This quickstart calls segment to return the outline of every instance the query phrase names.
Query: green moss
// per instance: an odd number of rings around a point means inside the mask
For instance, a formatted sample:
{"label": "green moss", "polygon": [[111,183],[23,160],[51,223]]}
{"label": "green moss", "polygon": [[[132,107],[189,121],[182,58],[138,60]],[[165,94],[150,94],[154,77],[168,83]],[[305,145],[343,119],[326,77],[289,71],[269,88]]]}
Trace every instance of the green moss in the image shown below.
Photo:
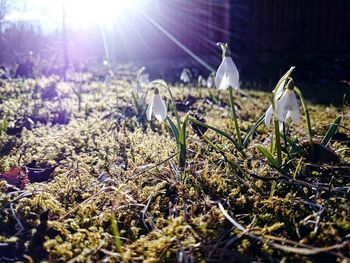
{"label": "green moss", "polygon": [[[45,167],[58,166],[46,182],[28,184],[24,190],[27,195],[21,197],[22,192],[10,192],[4,181],[0,179],[0,242],[15,245],[24,249],[10,251],[20,258],[30,255],[29,244],[35,244],[47,251],[44,260],[51,262],[66,262],[73,259],[77,262],[120,261],[120,257],[116,252],[110,222],[111,213],[115,214],[125,259],[134,262],[175,262],[178,256],[199,262],[238,259],[254,261],[265,261],[271,258],[299,262],[311,262],[319,259],[318,255],[313,257],[287,253],[245,235],[225,219],[216,203],[221,202],[236,221],[260,237],[269,235],[316,247],[325,247],[341,243],[350,232],[350,209],[348,204],[349,196],[346,192],[350,185],[347,168],[335,169],[324,166],[309,169],[307,174],[297,174],[297,179],[307,184],[278,179],[279,174],[270,168],[255,149],[257,143],[269,144],[271,129],[264,126],[259,127],[246,151],[247,157],[242,157],[230,142],[211,131],[206,131],[205,136],[223,151],[215,150],[191,130],[190,125],[187,131],[188,163],[182,182],[173,168],[176,158],[159,165],[163,161],[176,152],[176,145],[167,124],[156,122],[147,122],[143,116],[137,116],[132,104],[131,86],[127,81],[114,79],[113,84],[107,89],[98,82],[88,81],[82,87],[81,111],[78,111],[78,100],[73,91],[73,83],[65,83],[53,78],[42,78],[34,81],[14,82],[7,81],[0,91],[1,98],[0,111],[8,113],[9,127],[14,127],[16,121],[28,116],[42,118],[32,127],[24,128],[17,136],[4,134],[0,135],[0,173],[36,161]],[[239,112],[243,135],[264,112],[269,104],[269,94],[260,92],[248,91],[246,96],[237,95],[236,101],[243,109]],[[203,112],[207,123],[234,135],[228,108],[204,103],[199,99],[194,106]],[[338,108],[319,105],[309,105],[316,136],[321,137],[338,112]],[[350,161],[348,145],[342,141],[330,143],[345,164]],[[46,86],[53,82],[57,84],[57,98],[41,101],[40,97]],[[290,134],[302,141],[307,139],[306,125],[303,121],[300,126],[291,126]],[[331,260],[347,260],[349,250],[344,246],[334,255],[327,253]],[[63,109],[69,114],[69,122],[65,124],[52,124]],[[172,87],[175,98],[184,98],[190,93],[187,89]],[[323,208],[320,219],[315,232],[315,214]],[[277,184],[274,196],[270,196],[271,188],[276,180]],[[293,174],[296,164],[292,163],[287,173]],[[39,218],[48,210],[48,221]],[[17,227],[21,223],[25,232],[18,233]],[[203,97],[208,96],[208,90],[200,90]],[[221,95],[221,102],[228,103],[226,96]],[[199,91],[192,90],[191,95],[198,97]],[[317,191],[315,185],[329,187]],[[344,126],[350,125],[349,120],[345,119]],[[105,180],[98,179],[103,173]],[[83,79],[89,76],[75,76]],[[38,98],[31,98],[34,92]],[[242,170],[236,168],[237,163]]]}

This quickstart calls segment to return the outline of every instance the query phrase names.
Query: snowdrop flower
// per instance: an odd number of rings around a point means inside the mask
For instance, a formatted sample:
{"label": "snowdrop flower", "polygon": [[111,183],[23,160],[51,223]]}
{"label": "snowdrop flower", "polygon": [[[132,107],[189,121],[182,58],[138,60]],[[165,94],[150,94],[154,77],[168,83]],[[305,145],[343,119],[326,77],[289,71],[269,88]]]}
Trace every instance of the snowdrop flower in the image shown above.
{"label": "snowdrop flower", "polygon": [[188,69],[183,69],[180,76],[180,80],[185,83],[189,83],[190,81],[190,74]]}
{"label": "snowdrop flower", "polygon": [[215,79],[215,84],[216,88],[220,90],[224,90],[230,87],[230,86],[234,89],[238,89],[239,87],[239,74],[236,66],[231,57],[230,58],[231,53],[227,45],[228,44],[218,43],[218,45],[220,45],[223,50],[223,59],[217,71]]}
{"label": "snowdrop flower", "polygon": [[[277,106],[277,108],[279,103],[286,91],[285,89],[286,81],[288,80],[287,75],[288,77],[295,68],[293,65],[282,78],[285,77],[274,92],[275,93],[274,98]],[[265,114],[265,116],[264,121],[266,126],[269,127],[271,124],[271,122],[273,114],[273,107],[274,106],[270,105]],[[295,94],[293,89],[294,87],[294,83],[290,81],[288,83],[289,89],[293,91],[295,98]],[[287,112],[287,114],[282,122],[286,120],[290,117],[291,117],[290,113]],[[298,123],[298,119],[291,119],[295,122]],[[277,114],[277,118],[281,121],[282,118],[279,118]],[[300,120],[300,112],[299,114],[299,118]],[[299,111],[299,106],[298,108],[298,113]],[[277,109],[278,112],[278,107]],[[281,127],[281,122],[280,124]]]}
{"label": "snowdrop flower", "polygon": [[207,88],[211,88],[215,86],[215,84],[214,77],[215,73],[212,73],[208,76],[207,81]]}
{"label": "snowdrop flower", "polygon": [[284,122],[289,118],[291,118],[293,122],[298,123],[300,122],[300,111],[296,96],[294,89],[291,89],[287,88],[284,92],[282,96],[277,102],[277,107],[276,109],[277,113],[277,117],[280,122]]}
{"label": "snowdrop flower", "polygon": [[198,78],[198,84],[199,88],[201,86],[207,86],[207,84],[206,79],[201,76],[203,75],[199,75]]}
{"label": "snowdrop flower", "polygon": [[159,93],[159,89],[155,88],[152,100],[151,101],[147,108],[146,113],[147,120],[150,121],[153,113],[155,117],[158,121],[163,122],[165,119],[167,115],[167,110],[166,106]]}
{"label": "snowdrop flower", "polygon": [[[273,108],[272,103],[267,110],[265,114],[264,122],[267,127],[270,127],[273,114]],[[276,93],[274,97],[276,102],[278,100],[282,95],[283,93],[286,80],[283,80],[279,86],[278,87],[276,91]]]}
{"label": "snowdrop flower", "polygon": [[265,114],[264,121],[266,126],[269,127],[270,127],[273,113],[273,107],[274,106],[270,105]]}
{"label": "snowdrop flower", "polygon": [[142,93],[143,91],[143,89],[139,81],[136,81],[134,88],[134,91],[137,93]]}

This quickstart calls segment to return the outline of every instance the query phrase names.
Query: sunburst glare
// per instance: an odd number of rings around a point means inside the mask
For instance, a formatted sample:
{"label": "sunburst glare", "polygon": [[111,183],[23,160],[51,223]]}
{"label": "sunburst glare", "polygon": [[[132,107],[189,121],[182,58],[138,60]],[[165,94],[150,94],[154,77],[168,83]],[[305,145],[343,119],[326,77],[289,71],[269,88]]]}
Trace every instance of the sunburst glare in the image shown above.
{"label": "sunburst glare", "polygon": [[98,1],[90,0],[76,0],[72,1],[64,1],[67,16],[72,27],[86,27],[96,23],[99,23],[105,26],[110,26],[115,23],[117,23],[122,17],[131,15],[135,12],[136,8],[140,9],[151,2],[153,0],[130,0],[126,1],[120,0],[102,0]]}

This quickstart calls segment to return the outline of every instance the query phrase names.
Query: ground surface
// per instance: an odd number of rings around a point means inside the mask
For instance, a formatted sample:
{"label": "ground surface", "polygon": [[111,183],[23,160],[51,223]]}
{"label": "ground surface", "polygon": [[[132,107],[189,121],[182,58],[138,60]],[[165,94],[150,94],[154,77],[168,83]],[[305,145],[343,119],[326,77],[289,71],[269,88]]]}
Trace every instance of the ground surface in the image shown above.
{"label": "ground surface", "polygon": [[[349,130],[341,127],[330,145],[340,157],[340,163],[311,163],[302,157],[294,158],[283,176],[270,167],[256,148],[256,144],[270,145],[272,129],[261,125],[243,155],[226,139],[209,130],[202,137],[189,125],[187,130],[188,164],[181,177],[176,170],[176,145],[167,123],[147,122],[144,112],[135,110],[132,97],[133,86],[123,79],[113,79],[109,88],[97,81],[90,81],[88,76],[81,76],[74,82],[63,83],[54,78],[19,81],[2,81],[0,92],[0,112],[7,115],[9,129],[0,136],[0,189],[0,262],[13,260],[63,262],[117,262],[121,260],[132,262],[198,262],[202,260],[207,262],[256,261],[278,262],[282,259],[304,262],[310,261],[345,262],[349,259],[350,218],[349,193],[350,181],[348,164],[350,160]],[[190,112],[205,119],[206,123],[222,129],[233,136],[234,132],[230,118],[227,93],[222,91],[214,104],[207,89],[172,87],[176,99],[183,101],[191,94],[193,105],[188,107],[179,103],[179,109]],[[269,105],[269,93],[247,91],[236,99],[243,135],[259,118]],[[321,139],[337,115],[344,113],[343,127],[350,127],[349,106],[337,107],[313,104],[309,107],[316,138]],[[304,119],[301,124],[290,128],[289,134],[301,141],[307,141],[306,123]],[[119,234],[111,229],[111,214],[116,218]],[[212,94],[217,95],[217,90],[211,90]],[[210,146],[206,139],[215,144]],[[276,190],[271,194],[272,185]]]}

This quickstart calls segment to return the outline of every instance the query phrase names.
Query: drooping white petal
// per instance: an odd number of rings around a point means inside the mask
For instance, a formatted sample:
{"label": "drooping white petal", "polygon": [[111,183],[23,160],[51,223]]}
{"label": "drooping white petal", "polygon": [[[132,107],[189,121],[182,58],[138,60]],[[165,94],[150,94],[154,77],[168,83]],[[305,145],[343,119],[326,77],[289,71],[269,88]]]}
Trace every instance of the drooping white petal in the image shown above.
{"label": "drooping white petal", "polygon": [[202,86],[202,82],[203,78],[201,74],[200,76],[199,74],[197,82],[198,86]]}
{"label": "drooping white petal", "polygon": [[299,109],[295,111],[289,111],[291,119],[297,124],[299,124],[300,120],[300,113]]}
{"label": "drooping white petal", "polygon": [[182,81],[184,81],[185,77],[185,73],[183,72],[181,72],[180,79]]}
{"label": "drooping white petal", "polygon": [[217,89],[220,89],[223,77],[224,77],[225,73],[224,61],[222,61],[217,71],[215,78],[215,85]]}
{"label": "drooping white petal", "polygon": [[290,116],[294,123],[299,123],[300,119],[300,110],[298,102],[294,90],[291,91],[290,99],[289,104],[290,102]]}
{"label": "drooping white petal", "polygon": [[190,82],[190,78],[188,72],[184,70],[181,72],[180,79],[180,80],[184,82],[185,83],[186,83]]}
{"label": "drooping white petal", "polygon": [[224,76],[222,78],[219,86],[217,86],[219,90],[224,90],[228,88],[229,86],[229,76],[226,74],[224,74]]}
{"label": "drooping white petal", "polygon": [[288,120],[288,118],[291,118],[291,113],[292,112],[288,111],[286,116],[286,120]]}
{"label": "drooping white petal", "polygon": [[283,133],[283,126],[284,122],[279,122],[279,129],[280,133]]}
{"label": "drooping white petal", "polygon": [[277,101],[277,114],[279,121],[284,122],[290,117],[295,123],[299,123],[300,119],[300,111],[296,96],[294,90],[286,89],[283,94],[281,98]]}
{"label": "drooping white petal", "polygon": [[153,108],[153,99],[152,99],[146,110],[146,116],[148,121],[151,121]]}
{"label": "drooping white petal", "polygon": [[288,106],[289,98],[289,94],[288,90],[285,90],[285,91],[280,99],[277,101],[276,106],[276,115],[279,121],[281,122],[285,122],[287,115],[287,114],[289,110]]}
{"label": "drooping white petal", "polygon": [[227,65],[225,66],[227,67],[226,70],[229,76],[229,78],[230,86],[235,89],[238,89],[239,87],[239,75],[238,70],[235,64],[232,59],[233,58],[227,57],[226,60]]}
{"label": "drooping white petal", "polygon": [[271,104],[270,106],[267,110],[265,114],[265,116],[264,121],[266,126],[268,127],[270,126],[273,113],[273,108]]}
{"label": "drooping white petal", "polygon": [[235,89],[239,89],[239,76],[238,71],[236,66],[230,57],[224,57],[224,58],[217,71],[215,79],[215,84],[218,89],[226,89],[230,86]]}
{"label": "drooping white petal", "polygon": [[158,94],[154,94],[153,103],[153,113],[157,120],[162,122],[163,121],[164,121],[167,115],[167,110],[165,104],[161,98],[159,94],[158,92]]}
{"label": "drooping white petal", "polygon": [[214,75],[210,74],[207,80],[207,88],[211,88],[215,85],[213,76]]}

